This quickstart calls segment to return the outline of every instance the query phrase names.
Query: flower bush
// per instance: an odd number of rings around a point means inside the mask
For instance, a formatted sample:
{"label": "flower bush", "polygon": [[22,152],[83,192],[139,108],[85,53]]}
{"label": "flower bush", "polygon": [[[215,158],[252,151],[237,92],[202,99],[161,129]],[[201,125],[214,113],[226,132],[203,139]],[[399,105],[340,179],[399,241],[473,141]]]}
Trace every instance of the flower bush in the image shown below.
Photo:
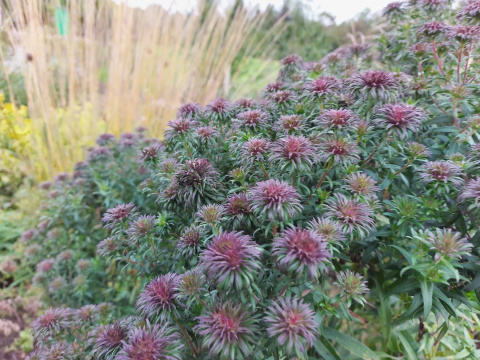
{"label": "flower bush", "polygon": [[[107,263],[122,267],[122,274],[133,274],[144,287],[128,317],[113,318],[109,304],[87,305],[79,309],[61,308],[47,310],[32,326],[38,344],[30,359],[56,358],[141,359],[366,359],[397,358],[414,359],[455,358],[475,359],[479,357],[480,263],[478,253],[480,241],[478,203],[479,192],[478,97],[478,64],[475,59],[480,28],[476,26],[478,1],[472,1],[455,13],[447,0],[423,0],[390,4],[384,11],[393,24],[374,44],[341,48],[317,63],[309,63],[294,55],[283,59],[278,81],[266,87],[260,99],[216,100],[204,107],[192,103],[179,108],[178,118],[170,122],[163,141],[151,144],[139,151],[138,162],[149,174],[140,186],[145,197],[136,196],[133,185],[101,218],[108,235],[96,245],[98,253]],[[117,161],[117,175],[95,172],[135,183],[131,164]],[[101,147],[89,152],[89,167],[111,156],[111,148]],[[78,194],[92,195],[86,181],[68,190],[71,197],[63,202],[70,207]],[[53,270],[60,260],[50,257],[37,264],[41,273]],[[54,278],[49,286],[62,295],[66,278]],[[146,198],[156,202],[151,209],[144,206]],[[57,219],[70,218],[64,209]],[[119,159],[128,150],[118,149]]]}

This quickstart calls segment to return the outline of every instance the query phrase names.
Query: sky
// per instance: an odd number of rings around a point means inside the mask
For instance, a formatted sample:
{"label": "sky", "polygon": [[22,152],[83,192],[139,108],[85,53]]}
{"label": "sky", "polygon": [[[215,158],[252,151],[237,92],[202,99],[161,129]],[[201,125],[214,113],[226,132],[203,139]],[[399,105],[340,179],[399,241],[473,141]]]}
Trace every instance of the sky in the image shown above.
{"label": "sky", "polygon": [[[367,8],[374,12],[380,11],[389,3],[394,0],[304,0],[304,3],[308,4],[312,12],[320,14],[325,11],[333,15],[338,23],[348,20],[353,18]],[[116,0],[117,2],[124,1],[131,5],[144,8],[153,3],[160,4],[173,10],[182,11],[189,11],[195,6],[196,0]],[[262,10],[269,4],[273,5],[277,8],[281,8],[284,0],[243,0],[247,6],[259,6]],[[234,2],[231,0],[220,0],[220,4],[224,5]]]}

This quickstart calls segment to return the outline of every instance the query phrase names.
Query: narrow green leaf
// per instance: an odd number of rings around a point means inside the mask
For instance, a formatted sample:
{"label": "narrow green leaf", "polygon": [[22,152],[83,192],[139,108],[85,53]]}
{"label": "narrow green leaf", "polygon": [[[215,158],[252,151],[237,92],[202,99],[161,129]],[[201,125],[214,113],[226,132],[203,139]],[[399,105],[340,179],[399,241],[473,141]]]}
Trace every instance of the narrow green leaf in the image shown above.
{"label": "narrow green leaf", "polygon": [[426,320],[428,317],[432,308],[433,294],[433,283],[425,281],[424,279],[420,281],[419,282],[424,305],[424,319]]}
{"label": "narrow green leaf", "polygon": [[369,348],[365,345],[356,339],[348,335],[342,333],[336,330],[331,328],[325,327],[323,330],[323,335],[330,340],[337,342],[341,346],[355,355],[365,360],[370,359],[377,360],[379,358],[376,353]]}

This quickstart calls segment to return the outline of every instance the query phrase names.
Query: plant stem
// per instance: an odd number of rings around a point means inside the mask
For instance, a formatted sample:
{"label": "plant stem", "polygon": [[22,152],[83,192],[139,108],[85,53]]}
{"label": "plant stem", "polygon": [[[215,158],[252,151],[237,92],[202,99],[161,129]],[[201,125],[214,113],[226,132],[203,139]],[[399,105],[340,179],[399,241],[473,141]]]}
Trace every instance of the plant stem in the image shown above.
{"label": "plant stem", "polygon": [[263,172],[267,179],[270,179],[268,172],[266,170],[262,161],[259,161],[260,164]]}
{"label": "plant stem", "polygon": [[402,168],[393,175],[394,177],[403,172],[414,160],[412,159],[410,159]]}
{"label": "plant stem", "polygon": [[156,250],[152,239],[149,235],[148,239],[152,248],[154,255],[155,262],[157,263],[158,261]]}
{"label": "plant stem", "polygon": [[176,318],[174,318],[176,323],[179,327],[181,331],[189,345],[193,352],[195,358],[198,358],[198,352],[193,343],[191,339],[186,330]]}
{"label": "plant stem", "polygon": [[331,169],[332,168],[334,163],[334,159],[332,158],[327,166],[327,167],[324,173],[318,182],[315,188],[315,190],[310,196],[307,200],[306,203],[308,203],[312,198],[315,192],[319,189],[326,177],[328,173]]}
{"label": "plant stem", "polygon": [[440,71],[443,76],[446,76],[445,72],[444,72],[442,64],[441,59],[439,59],[437,52],[436,43],[434,39],[432,44],[433,46],[433,51],[434,57]]}
{"label": "plant stem", "polygon": [[389,132],[390,131],[386,131],[384,135],[373,151],[367,159],[363,162],[362,166],[363,166],[367,165],[379,149],[381,146],[385,141],[388,136]]}

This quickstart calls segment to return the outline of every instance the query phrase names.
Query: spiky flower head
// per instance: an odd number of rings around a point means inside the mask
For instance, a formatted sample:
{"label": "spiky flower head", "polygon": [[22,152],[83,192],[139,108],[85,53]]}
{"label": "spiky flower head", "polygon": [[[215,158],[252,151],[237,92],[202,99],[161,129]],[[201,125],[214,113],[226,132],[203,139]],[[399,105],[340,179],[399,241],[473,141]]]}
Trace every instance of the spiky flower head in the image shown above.
{"label": "spiky flower head", "polygon": [[187,258],[191,258],[199,253],[201,248],[202,231],[200,227],[193,226],[185,229],[177,244],[177,248],[183,256],[186,256]]}
{"label": "spiky flower head", "polygon": [[397,1],[395,2],[389,3],[383,10],[383,15],[387,17],[388,18],[396,18],[404,14],[405,10],[402,2]]}
{"label": "spiky flower head", "polygon": [[223,217],[225,214],[225,209],[222,205],[216,204],[208,204],[210,205],[205,205],[201,207],[199,211],[195,215],[200,218],[205,222],[212,225],[216,224],[221,221]]}
{"label": "spiky flower head", "polygon": [[436,260],[443,256],[452,259],[456,258],[460,259],[463,255],[468,254],[473,246],[473,244],[469,243],[466,237],[462,237],[461,233],[457,232],[453,232],[452,229],[439,229],[437,228],[435,232],[429,231],[429,229],[426,233],[426,242],[432,245],[431,250],[435,250],[435,260]]}
{"label": "spiky flower head", "polygon": [[456,186],[460,186],[465,182],[461,176],[462,174],[462,170],[460,166],[449,160],[444,161],[428,161],[419,169],[420,173],[419,175],[422,181],[427,184],[432,183],[436,186],[440,183],[450,183]]}
{"label": "spiky flower head", "polygon": [[285,230],[281,236],[275,238],[273,244],[273,249],[272,254],[278,259],[280,267],[289,272],[294,272],[300,275],[304,270],[308,270],[311,279],[317,278],[319,268],[324,269],[326,268],[324,263],[330,259],[331,255],[327,248],[327,243],[319,233],[311,230],[303,230],[299,228],[291,228]]}
{"label": "spiky flower head", "polygon": [[115,357],[115,360],[178,360],[182,359],[181,350],[183,346],[179,332],[172,328],[169,323],[162,325],[157,324],[151,325],[148,321],[145,325],[130,329],[127,340],[122,340],[122,347]]}
{"label": "spiky flower head", "polygon": [[438,12],[447,9],[449,6],[450,0],[419,0],[417,3],[418,7],[428,12]]}
{"label": "spiky flower head", "polygon": [[234,286],[239,289],[253,281],[254,277],[261,267],[260,262],[262,251],[258,244],[255,243],[250,236],[244,235],[240,232],[224,232],[214,238],[211,244],[201,253],[201,263],[209,278],[213,280],[220,286],[229,288]]}
{"label": "spiky flower head", "polygon": [[25,243],[28,242],[36,237],[37,233],[36,229],[30,229],[26,231],[21,235],[21,241]]}
{"label": "spiky flower head", "polygon": [[267,218],[272,221],[282,221],[289,217],[292,218],[303,209],[300,201],[300,197],[295,188],[285,182],[274,179],[269,179],[269,180],[257,183],[253,188],[249,190],[248,194],[252,202],[252,210],[262,216]]}
{"label": "spiky flower head", "polygon": [[110,255],[118,249],[118,245],[114,238],[112,237],[107,237],[107,238],[101,241],[97,246],[97,251],[99,255],[105,257]]}
{"label": "spiky flower head", "polygon": [[135,242],[142,238],[149,236],[152,232],[155,224],[155,216],[151,215],[142,215],[136,219],[133,223],[131,223],[127,231],[130,238]]}
{"label": "spiky flower head", "polygon": [[97,138],[96,143],[100,146],[104,146],[112,143],[115,142],[115,138],[116,139],[114,135],[109,133],[106,133],[102,134]]}
{"label": "spiky flower head", "polygon": [[284,57],[284,58],[280,60],[280,64],[283,66],[288,66],[295,65],[300,66],[303,61],[302,57],[296,54],[291,54]]}
{"label": "spiky flower head", "polygon": [[55,293],[66,285],[66,282],[64,278],[60,276],[57,277],[56,277],[51,281],[49,282],[48,287],[49,292],[54,294]]}
{"label": "spiky flower head", "polygon": [[410,48],[410,52],[415,56],[419,58],[421,58],[426,54],[432,51],[432,47],[431,44],[427,43],[423,43],[421,42],[422,43],[417,43],[413,44]]}
{"label": "spiky flower head", "polygon": [[305,354],[307,350],[307,345],[311,347],[317,337],[319,324],[315,320],[315,313],[311,308],[300,299],[295,298],[280,298],[271,304],[263,320],[267,323],[267,332],[270,338],[275,338],[281,346],[286,346],[287,354],[292,354],[294,350],[298,354]]}
{"label": "spiky flower head", "polygon": [[62,172],[55,175],[54,180],[56,182],[64,182],[70,179],[70,174],[66,172]]}
{"label": "spiky flower head", "polygon": [[106,326],[106,328],[101,331],[97,334],[95,338],[92,352],[97,358],[102,359],[106,359],[113,358],[115,354],[120,348],[122,344],[122,341],[126,340],[128,335],[129,329],[128,325],[121,321],[115,321],[114,323]]}
{"label": "spiky flower head", "polygon": [[245,216],[252,212],[251,206],[251,202],[247,195],[243,193],[238,194],[234,194],[228,197],[224,206],[227,215],[235,219],[240,220]]}
{"label": "spiky flower head", "polygon": [[314,231],[323,237],[324,240],[330,243],[336,243],[345,241],[345,236],[342,230],[342,227],[340,223],[334,220],[325,217],[316,218],[311,220],[307,225],[307,229]]}
{"label": "spiky flower head", "polygon": [[480,20],[480,1],[478,0],[469,0],[467,4],[457,13],[457,18],[464,21],[472,23],[478,23]]}
{"label": "spiky flower head", "polygon": [[169,158],[164,160],[158,164],[158,168],[161,173],[172,175],[177,169],[178,165],[178,160]]}
{"label": "spiky flower head", "polygon": [[248,110],[238,114],[233,122],[240,128],[247,128],[245,129],[253,128],[251,129],[264,128],[267,124],[269,118],[268,114],[260,110]]}
{"label": "spiky flower head", "polygon": [[474,205],[475,207],[479,206],[480,202],[480,177],[477,177],[477,178],[469,180],[463,187],[460,192],[458,196],[458,201],[464,202],[463,201],[473,200]]}
{"label": "spiky flower head", "polygon": [[201,111],[201,106],[197,103],[188,103],[183,105],[178,109],[177,116],[179,118],[192,118]]}
{"label": "spiky flower head", "polygon": [[45,273],[50,271],[53,267],[55,263],[55,260],[51,258],[47,259],[45,259],[38,263],[36,268],[38,273]]}
{"label": "spiky flower head", "polygon": [[32,244],[26,248],[24,253],[27,258],[32,258],[40,251],[42,247],[38,244]]}
{"label": "spiky flower head", "polygon": [[352,111],[347,109],[340,109],[338,110],[334,109],[323,111],[320,116],[317,120],[316,123],[321,126],[328,128],[336,128],[340,129],[345,128],[347,129],[351,127],[356,125],[359,120],[358,116]]}
{"label": "spiky flower head", "polygon": [[244,306],[240,305],[235,306],[228,302],[216,304],[213,308],[205,310],[204,314],[196,318],[198,324],[192,329],[197,333],[203,337],[202,346],[210,350],[210,356],[215,359],[218,356],[223,359],[245,358],[253,352],[252,346],[255,342],[256,331],[258,331],[257,320]]}
{"label": "spiky flower head", "polygon": [[278,131],[288,133],[295,131],[301,130],[303,127],[304,123],[304,119],[299,115],[282,115],[277,122],[274,128]]}
{"label": "spiky flower head", "polygon": [[355,143],[352,142],[346,138],[340,137],[327,137],[321,141],[318,145],[319,153],[320,158],[325,161],[332,161],[336,164],[341,164],[344,166],[357,163],[360,160],[359,153],[360,152]]}
{"label": "spiky flower head", "polygon": [[283,104],[288,102],[294,100],[294,95],[291,91],[287,90],[281,90],[273,93],[270,97],[273,101],[274,103],[279,104]]}
{"label": "spiky flower head", "polygon": [[99,146],[90,150],[88,153],[87,158],[90,162],[110,159],[114,156],[113,155],[111,151],[108,147],[103,146]]}
{"label": "spiky flower head", "polygon": [[73,258],[74,254],[72,250],[67,250],[63,251],[57,255],[56,260],[60,262],[65,261],[71,260]]}
{"label": "spiky flower head", "polygon": [[224,118],[230,114],[233,109],[233,104],[226,100],[221,98],[210,102],[206,107],[206,112],[207,116],[215,116],[219,118]]}
{"label": "spiky flower head", "polygon": [[273,83],[269,83],[265,88],[265,92],[270,93],[276,92],[280,90],[285,86],[284,83],[280,82],[277,82]]}
{"label": "spiky flower head", "polygon": [[447,30],[449,27],[448,25],[442,22],[436,21],[429,21],[431,22],[426,22],[421,25],[417,30],[417,32],[427,37],[436,37],[442,34],[445,34]]}
{"label": "spiky flower head", "polygon": [[248,98],[240,98],[242,99],[238,99],[235,103],[235,107],[239,110],[245,110],[252,109],[256,107],[256,102],[254,99]]}
{"label": "spiky flower head", "polygon": [[83,324],[88,323],[92,324],[98,317],[97,305],[86,305],[78,309],[74,312],[74,316],[75,320],[76,320]]}
{"label": "spiky flower head", "polygon": [[171,140],[177,137],[182,137],[188,134],[197,124],[197,123],[189,118],[178,118],[174,120],[167,123],[167,129],[164,134],[165,139]]}
{"label": "spiky flower head", "polygon": [[348,91],[359,98],[366,99],[364,98],[370,97],[376,100],[382,100],[384,101],[390,99],[396,92],[400,90],[400,85],[394,74],[381,70],[368,70],[364,72],[354,74],[348,81]]}
{"label": "spiky flower head", "polygon": [[203,126],[205,127],[200,127],[196,129],[196,134],[202,143],[206,143],[210,140],[214,138],[218,133],[216,129],[210,126]]}
{"label": "spiky flower head", "polygon": [[92,264],[91,260],[89,259],[79,259],[76,264],[75,267],[78,273],[79,272],[85,272]]}
{"label": "spiky flower head", "polygon": [[362,305],[366,304],[365,303],[364,295],[368,294],[370,290],[367,285],[367,282],[363,280],[363,276],[348,269],[346,271],[342,271],[338,274],[336,284],[340,287],[341,291],[341,296],[345,297],[349,300],[354,300]]}
{"label": "spiky flower head", "polygon": [[203,290],[206,282],[205,274],[204,276],[202,269],[197,267],[184,273],[184,274],[180,276],[176,287],[176,291],[178,292],[178,296],[183,297],[191,297],[196,296],[199,292]]}
{"label": "spiky flower head", "polygon": [[107,210],[104,214],[102,218],[103,223],[106,228],[112,228],[118,223],[129,218],[130,216],[135,214],[137,210],[134,204],[130,203],[126,204],[122,204],[118,205],[113,208]]}
{"label": "spiky flower head", "polygon": [[381,189],[377,186],[377,182],[371,177],[365,174],[366,173],[357,172],[347,175],[344,181],[346,182],[345,189],[346,189],[354,194],[364,196],[362,197],[370,198],[374,197],[376,192],[377,192]]}
{"label": "spiky flower head", "polygon": [[155,315],[160,315],[160,320],[168,319],[172,314],[177,312],[177,293],[176,289],[179,279],[177,274],[167,273],[166,275],[162,275],[155,278],[150,281],[138,297],[135,305],[137,310],[147,317],[151,317]]}
{"label": "spiky flower head", "polygon": [[415,142],[408,142],[406,148],[406,150],[409,156],[413,158],[427,158],[431,156],[431,153],[425,145]]}
{"label": "spiky flower head", "polygon": [[475,25],[456,25],[454,26],[450,26],[446,31],[446,35],[462,43],[469,42],[477,41],[480,37],[480,27]]}
{"label": "spiky flower head", "polygon": [[47,337],[53,337],[58,334],[63,330],[70,327],[71,321],[71,309],[51,308],[43,312],[45,313],[32,322],[31,326],[33,335],[35,339],[43,339]]}
{"label": "spiky flower head", "polygon": [[334,95],[340,90],[341,85],[340,81],[336,78],[332,76],[321,76],[317,78],[304,84],[304,95],[312,99],[321,98],[325,96]]}
{"label": "spiky flower head", "polygon": [[263,138],[257,138],[253,137],[243,144],[242,149],[242,153],[243,157],[242,160],[246,163],[252,163],[255,161],[263,161],[266,153],[270,147],[270,142]]}
{"label": "spiky flower head", "polygon": [[394,129],[400,137],[408,137],[407,129],[413,132],[416,132],[425,118],[424,113],[418,108],[414,106],[406,104],[387,104],[380,108],[376,115],[377,116],[374,122],[377,126],[386,130]]}
{"label": "spiky flower head", "polygon": [[142,163],[148,163],[153,161],[157,156],[162,148],[162,146],[158,144],[156,144],[143,148],[140,152],[138,156],[138,160]]}
{"label": "spiky flower head", "polygon": [[45,182],[41,182],[38,186],[40,189],[45,190],[49,190],[51,188],[52,184],[52,182],[50,181],[43,181]]}
{"label": "spiky flower head", "polygon": [[286,137],[278,139],[271,147],[272,154],[269,160],[283,164],[290,164],[294,169],[298,167],[299,168],[306,166],[312,166],[315,160],[315,149],[312,143],[308,139],[303,136],[288,135]]}
{"label": "spiky flower head", "polygon": [[325,207],[326,211],[325,216],[337,221],[341,224],[342,228],[345,233],[351,233],[355,232],[362,236],[371,231],[375,224],[374,213],[369,205],[362,203],[355,199],[349,198],[342,194],[336,194],[326,202]]}
{"label": "spiky flower head", "polygon": [[63,360],[72,359],[75,353],[73,346],[62,339],[61,341],[55,342],[50,345],[43,348],[41,356],[41,360]]}

